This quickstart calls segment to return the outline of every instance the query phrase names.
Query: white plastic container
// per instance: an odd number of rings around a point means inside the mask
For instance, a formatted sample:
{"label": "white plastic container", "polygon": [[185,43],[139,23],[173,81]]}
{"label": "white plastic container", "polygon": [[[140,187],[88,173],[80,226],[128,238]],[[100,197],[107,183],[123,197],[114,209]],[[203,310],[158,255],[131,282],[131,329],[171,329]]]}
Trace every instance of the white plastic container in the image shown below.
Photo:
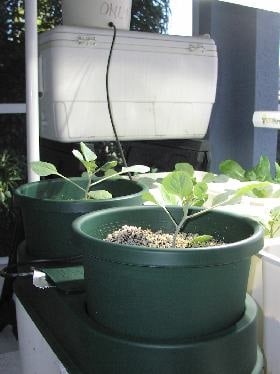
{"label": "white plastic container", "polygon": [[85,27],[108,27],[109,21],[113,22],[118,29],[129,30],[131,17],[131,0],[62,0],[62,11],[63,23],[64,25]]}
{"label": "white plastic container", "polygon": [[[114,121],[120,140],[129,140],[189,138],[202,138],[206,134],[213,104],[215,100],[217,76],[217,54],[215,42],[208,37],[194,37],[172,36],[130,31],[118,31],[112,56],[109,80],[109,87]],[[61,26],[40,35],[39,85],[40,95],[40,135],[45,138],[65,142],[115,140],[107,107],[105,82],[107,61],[112,39],[112,30],[99,28],[93,29]]]}
{"label": "white plastic container", "polygon": [[17,318],[18,331],[20,355],[21,367],[21,373],[24,374],[69,374],[68,373],[36,326],[17,297],[15,297]]}
{"label": "white plastic container", "polygon": [[264,316],[263,323],[263,346],[267,364],[266,373],[269,374],[276,374],[280,373],[280,356],[279,352],[280,332],[280,295],[279,291],[280,285],[280,237],[267,240],[264,249],[261,251],[263,267],[263,312]]}

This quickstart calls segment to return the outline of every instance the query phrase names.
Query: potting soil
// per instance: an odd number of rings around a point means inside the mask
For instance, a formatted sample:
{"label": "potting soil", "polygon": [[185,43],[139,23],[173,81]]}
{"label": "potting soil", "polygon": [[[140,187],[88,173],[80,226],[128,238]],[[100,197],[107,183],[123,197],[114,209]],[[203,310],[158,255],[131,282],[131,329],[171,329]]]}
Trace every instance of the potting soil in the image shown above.
{"label": "potting soil", "polygon": [[[123,225],[120,229],[116,230],[106,236],[105,241],[113,242],[119,244],[133,245],[154,248],[173,248],[173,233],[166,233],[160,230],[155,232],[151,230],[135,226]],[[224,244],[222,241],[219,241],[214,238],[210,238],[210,240],[199,242],[194,239],[199,237],[199,234],[195,233],[179,233],[176,240],[176,248],[188,248],[201,247],[218,246]]]}

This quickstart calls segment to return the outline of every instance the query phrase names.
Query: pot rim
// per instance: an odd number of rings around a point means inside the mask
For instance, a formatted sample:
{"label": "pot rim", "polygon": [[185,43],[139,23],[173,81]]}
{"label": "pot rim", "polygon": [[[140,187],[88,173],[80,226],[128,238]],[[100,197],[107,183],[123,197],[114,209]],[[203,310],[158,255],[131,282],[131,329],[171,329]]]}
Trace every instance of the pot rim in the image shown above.
{"label": "pot rim", "polygon": [[[70,203],[73,205],[88,204],[101,205],[105,202],[111,201],[122,200],[127,199],[128,195],[131,198],[139,196],[140,197],[146,188],[146,186],[139,182],[120,177],[116,179],[105,180],[104,183],[113,183],[121,180],[139,187],[141,190],[132,194],[115,197],[108,199],[89,200],[81,199],[66,200],[60,199],[44,198],[29,196],[24,193],[25,189],[29,187],[38,185],[45,186],[57,184],[61,183],[64,184],[68,182],[61,178],[54,178],[50,179],[42,180],[35,182],[26,183],[21,185],[15,189],[14,194],[17,201],[23,201],[35,204],[39,203],[42,204],[49,204],[54,203],[55,205],[60,204],[64,206]],[[71,180],[76,181],[87,180],[83,177],[71,177]]]}
{"label": "pot rim", "polygon": [[[85,233],[82,229],[82,225],[86,222],[90,220],[98,219],[98,217],[106,215],[110,216],[114,213],[129,212],[132,214],[137,210],[146,211],[153,209],[164,210],[160,207],[154,206],[138,206],[136,207],[131,207],[111,208],[104,210],[86,214],[74,220],[72,224],[72,228],[74,233],[74,239],[83,251],[91,248],[92,252],[91,256],[100,261],[107,261],[129,265],[150,266],[186,266],[190,267],[211,266],[223,265],[234,262],[237,262],[256,253],[263,248],[263,230],[260,224],[252,219],[233,213],[217,210],[210,211],[204,214],[210,215],[214,213],[218,215],[234,217],[251,226],[253,233],[249,237],[230,243],[226,243],[220,246],[203,247],[193,248],[170,248],[166,249],[154,248],[150,248],[142,246],[119,244],[108,242]],[[170,208],[182,209],[175,205]],[[199,210],[199,208],[194,207],[193,210]]]}

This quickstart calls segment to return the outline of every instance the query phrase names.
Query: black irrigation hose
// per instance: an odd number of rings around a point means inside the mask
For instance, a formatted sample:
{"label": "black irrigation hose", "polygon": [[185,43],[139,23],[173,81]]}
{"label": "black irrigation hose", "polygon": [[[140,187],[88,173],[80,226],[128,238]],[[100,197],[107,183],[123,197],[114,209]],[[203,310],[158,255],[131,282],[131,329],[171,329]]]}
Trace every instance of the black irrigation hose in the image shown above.
{"label": "black irrigation hose", "polygon": [[[112,53],[115,42],[116,34],[116,27],[113,22],[108,22],[108,26],[113,28],[113,36],[111,45],[109,55],[107,62],[106,75],[106,88],[107,102],[110,119],[115,138],[124,166],[127,167],[127,163],[124,154],[121,143],[120,143],[116,128],[114,122],[112,113],[110,97],[109,92],[109,72],[111,60]],[[129,179],[132,180],[131,174],[129,173],[128,172]]]}
{"label": "black irrigation hose", "polygon": [[[74,256],[65,258],[45,259],[39,259],[33,260],[26,262],[19,263],[8,265],[2,269],[0,271],[0,276],[4,277],[5,278],[9,278],[24,277],[32,275],[36,265],[44,264],[43,265],[47,266],[51,264],[53,267],[62,266],[68,266],[72,264],[77,264],[81,262],[82,256],[80,255],[78,256]],[[30,266],[31,270],[31,272],[18,272],[17,270],[18,266]]]}

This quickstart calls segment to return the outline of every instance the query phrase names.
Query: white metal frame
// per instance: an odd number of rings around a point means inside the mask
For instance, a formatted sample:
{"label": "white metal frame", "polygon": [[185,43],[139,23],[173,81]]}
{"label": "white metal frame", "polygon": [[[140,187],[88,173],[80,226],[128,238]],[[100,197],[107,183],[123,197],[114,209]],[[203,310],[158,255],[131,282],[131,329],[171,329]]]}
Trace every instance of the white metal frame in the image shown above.
{"label": "white metal frame", "polygon": [[40,159],[39,142],[39,111],[38,88],[38,44],[37,21],[37,0],[25,0],[25,50],[26,72],[26,120],[27,142],[27,160],[28,180],[29,182],[36,181],[40,179],[30,168],[30,162],[35,161]]}

